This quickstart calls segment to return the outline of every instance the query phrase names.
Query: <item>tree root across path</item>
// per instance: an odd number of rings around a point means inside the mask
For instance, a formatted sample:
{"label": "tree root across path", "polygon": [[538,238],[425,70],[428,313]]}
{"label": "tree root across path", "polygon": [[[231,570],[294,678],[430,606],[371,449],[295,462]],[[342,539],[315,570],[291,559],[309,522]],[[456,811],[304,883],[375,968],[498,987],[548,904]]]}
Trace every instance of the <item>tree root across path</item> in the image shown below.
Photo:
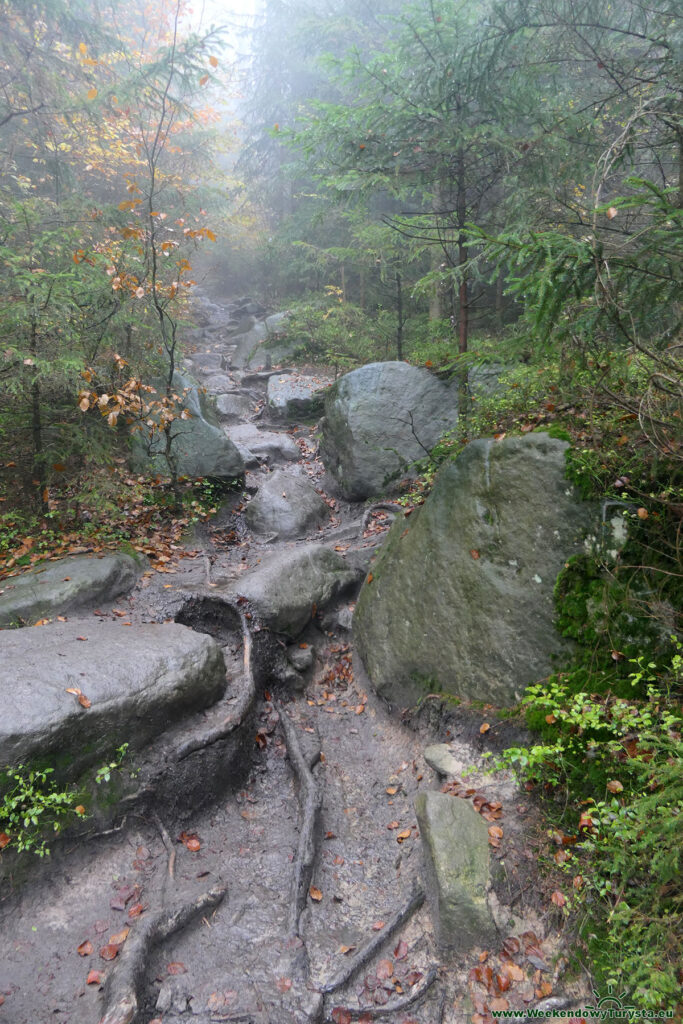
{"label": "tree root across path", "polygon": [[391,513],[395,516],[400,513],[405,511],[404,507],[397,503],[389,502],[377,502],[367,508],[364,513],[361,523],[361,533],[366,530],[371,520],[373,513],[380,511],[385,511]]}
{"label": "tree root across path", "polygon": [[388,940],[424,903],[425,893],[419,887],[411,896],[407,903],[392,917],[382,930],[367,943],[345,966],[341,971],[318,989],[325,995],[331,994],[347,983],[360,971]]}
{"label": "tree root across path", "polygon": [[185,759],[192,754],[224,739],[238,727],[251,706],[255,695],[255,683],[252,662],[252,639],[245,613],[236,604],[232,606],[239,616],[242,633],[245,690],[236,706],[232,708],[230,714],[219,723],[211,726],[202,733],[197,734],[176,746],[172,753],[173,759],[179,762]]}
{"label": "tree root across path", "polygon": [[318,749],[310,760],[304,756],[294,725],[280,703],[277,708],[285,738],[289,758],[300,785],[300,800],[303,812],[300,835],[295,862],[293,888],[288,927],[290,937],[300,937],[300,918],[305,907],[315,863],[321,821],[322,805],[322,794],[311,770],[321,754]]}
{"label": "tree root across path", "polygon": [[[347,1012],[353,1016],[361,1016],[373,1018],[392,1016],[412,1006],[424,997],[438,976],[438,971],[437,967],[431,967],[427,974],[415,988],[413,992],[399,998],[391,999],[384,1005],[353,1008],[348,1008]],[[330,1012],[324,1019],[328,1022],[335,1022]]]}

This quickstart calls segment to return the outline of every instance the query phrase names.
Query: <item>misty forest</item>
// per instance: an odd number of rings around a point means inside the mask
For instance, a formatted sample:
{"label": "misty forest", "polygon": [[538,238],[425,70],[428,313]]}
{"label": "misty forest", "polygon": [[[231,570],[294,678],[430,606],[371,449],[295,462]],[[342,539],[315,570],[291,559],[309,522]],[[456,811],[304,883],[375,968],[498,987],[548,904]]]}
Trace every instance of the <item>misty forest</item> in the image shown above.
{"label": "misty forest", "polygon": [[683,563],[683,14],[673,0],[0,0],[0,1021],[9,1024],[374,1024],[490,1024],[494,1021],[680,1019],[683,975]]}

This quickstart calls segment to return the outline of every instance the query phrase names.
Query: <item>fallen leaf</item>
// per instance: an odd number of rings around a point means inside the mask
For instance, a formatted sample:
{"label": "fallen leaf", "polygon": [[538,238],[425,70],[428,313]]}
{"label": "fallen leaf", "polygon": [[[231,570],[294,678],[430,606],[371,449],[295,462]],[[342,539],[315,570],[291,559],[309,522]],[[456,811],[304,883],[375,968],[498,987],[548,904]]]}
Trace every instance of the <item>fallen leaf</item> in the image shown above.
{"label": "fallen leaf", "polygon": [[368,584],[372,583],[372,582],[374,578],[372,572],[371,574],[370,572],[366,578],[366,583]]}
{"label": "fallen leaf", "polygon": [[385,921],[375,921],[372,926],[372,930],[379,931],[383,929],[385,925]]}
{"label": "fallen leaf", "polygon": [[171,962],[167,964],[167,973],[171,975],[178,975],[186,973],[187,969],[183,962]]}
{"label": "fallen leaf", "polygon": [[343,955],[347,955],[358,947],[354,945],[343,945],[339,948],[339,952]]}
{"label": "fallen leaf", "polygon": [[309,890],[309,894],[311,899],[316,902],[321,902],[323,898],[323,894],[322,891],[314,886],[310,886]]}
{"label": "fallen leaf", "polygon": [[402,939],[398,944],[394,950],[394,956],[396,960],[402,960],[406,958],[408,953],[408,947],[407,943]]}
{"label": "fallen leaf", "polygon": [[398,833],[396,838],[397,842],[401,843],[406,839],[410,838],[411,834],[411,829],[405,829]]}
{"label": "fallen leaf", "polygon": [[78,636],[75,638],[79,641],[87,641],[88,638],[85,636]]}
{"label": "fallen leaf", "polygon": [[118,954],[120,949],[119,945],[107,944],[100,949],[99,954],[101,958],[107,961],[114,960]]}
{"label": "fallen leaf", "polygon": [[289,991],[292,987],[292,982],[291,978],[282,977],[277,980],[276,984],[279,991],[283,993]]}
{"label": "fallen leaf", "polygon": [[399,822],[394,820],[387,825],[387,829],[390,830],[394,830],[400,828],[400,826]]}
{"label": "fallen leaf", "polygon": [[552,903],[559,907],[563,907],[566,902],[565,896],[559,891],[553,891],[551,898]]}
{"label": "fallen leaf", "polygon": [[134,919],[138,917],[145,911],[146,907],[141,903],[135,903],[128,911],[128,918]]}
{"label": "fallen leaf", "polygon": [[87,709],[91,707],[91,702],[85,695],[81,693],[78,697],[78,703],[83,707]]}
{"label": "fallen leaf", "polygon": [[479,732],[480,730],[480,734],[483,734],[490,730],[490,724],[486,722],[484,722],[481,726]]}
{"label": "fallen leaf", "polygon": [[0,850],[4,849],[11,841],[11,838],[4,832],[0,832]]}
{"label": "fallen leaf", "polygon": [[391,787],[386,788],[386,793],[391,796],[394,796],[398,791],[399,787],[395,786],[391,786]]}
{"label": "fallen leaf", "polygon": [[103,977],[102,973],[99,970],[91,969],[88,974],[86,981],[86,985],[97,985],[101,984]]}
{"label": "fallen leaf", "polygon": [[382,959],[379,963],[377,968],[376,975],[379,980],[388,980],[393,976],[394,970],[394,966],[392,961],[388,959]]}
{"label": "fallen leaf", "polygon": [[121,931],[110,937],[109,942],[110,945],[121,945],[125,942],[130,930],[127,926]]}
{"label": "fallen leaf", "polygon": [[199,840],[195,838],[189,838],[185,843],[186,848],[191,852],[198,852],[201,848],[201,844]]}
{"label": "fallen leaf", "polygon": [[491,825],[488,829],[489,835],[499,839],[503,837],[503,829],[499,826],[495,825]]}
{"label": "fallen leaf", "polygon": [[77,951],[79,955],[83,957],[91,955],[93,952],[93,947],[92,943],[88,939],[78,946]]}
{"label": "fallen leaf", "polygon": [[334,1024],[351,1024],[352,1018],[350,1011],[342,1007],[335,1007],[332,1011],[331,1018]]}
{"label": "fallen leaf", "polygon": [[479,551],[475,549],[471,549],[470,554],[473,560],[476,560],[480,559],[480,553]]}
{"label": "fallen leaf", "polygon": [[502,972],[512,981],[521,981],[525,979],[525,974],[522,968],[517,964],[510,962],[504,962],[502,966]]}

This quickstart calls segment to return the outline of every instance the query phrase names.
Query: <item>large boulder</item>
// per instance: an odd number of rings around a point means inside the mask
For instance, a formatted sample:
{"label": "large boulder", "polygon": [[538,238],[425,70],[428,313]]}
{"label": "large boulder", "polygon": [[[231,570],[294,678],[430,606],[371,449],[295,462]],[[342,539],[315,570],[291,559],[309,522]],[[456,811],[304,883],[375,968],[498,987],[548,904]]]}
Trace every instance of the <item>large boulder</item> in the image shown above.
{"label": "large boulder", "polygon": [[274,374],[269,377],[267,389],[267,408],[272,417],[285,420],[300,420],[313,417],[319,417],[322,412],[325,393],[331,382],[319,377],[294,373],[287,374]]}
{"label": "large boulder", "polygon": [[319,544],[310,544],[282,550],[263,560],[256,568],[245,574],[228,588],[231,596],[246,598],[253,606],[268,629],[295,637],[303,630],[317,610],[322,609],[340,593],[355,584],[357,577],[339,554]]}
{"label": "large boulder", "polygon": [[110,602],[133,588],[143,568],[143,559],[123,552],[114,552],[104,555],[78,555],[40,564],[24,574],[4,581],[0,595],[0,628],[32,624],[41,619],[64,614],[86,606]]}
{"label": "large boulder", "polygon": [[[178,475],[193,478],[203,477],[225,481],[230,481],[241,478],[244,472],[244,463],[238,449],[220,428],[215,411],[201,389],[189,379],[176,372],[174,379],[174,389],[179,396],[183,396],[183,405],[190,415],[188,419],[177,418],[173,425],[174,438],[172,451],[176,459]],[[137,472],[156,473],[162,476],[171,475],[164,455],[165,434],[145,428],[133,436],[131,462]],[[161,386],[157,385],[161,395]]]}
{"label": "large boulder", "polygon": [[465,954],[474,947],[486,946],[496,938],[496,928],[487,903],[487,893],[490,883],[490,866],[487,824],[468,802],[443,792],[420,792],[414,801],[425,861],[426,890],[439,946]]}
{"label": "large boulder", "polygon": [[251,462],[262,460],[266,462],[279,461],[297,461],[301,456],[301,452],[296,443],[288,434],[274,431],[265,431],[252,424],[240,424],[227,428],[228,435],[239,450],[245,462]]}
{"label": "large boulder", "polygon": [[583,538],[595,519],[596,509],[581,500],[564,475],[567,444],[541,433],[518,438],[475,441],[439,472],[428,501],[407,520],[400,518],[394,523],[372,570],[372,582],[364,584],[356,608],[353,627],[358,649],[375,687],[391,700],[411,705],[428,690],[439,689],[464,697],[508,706],[516,702],[527,684],[548,675],[564,645],[554,626],[554,582],[569,557],[583,550]]}
{"label": "large boulder", "polygon": [[235,350],[231,357],[231,365],[238,368],[256,367],[271,364],[277,364],[292,350],[292,345],[277,344],[278,335],[283,331],[289,314],[285,311],[268,316],[264,320],[256,321],[252,318],[247,330],[239,333],[234,333],[231,339],[236,345]]}
{"label": "large boulder", "polygon": [[335,479],[345,497],[358,500],[381,494],[391,480],[405,473],[414,461],[423,458],[444,433],[455,426],[457,419],[457,392],[425,370],[400,362],[385,362],[366,365],[345,375],[330,391],[326,401],[320,454],[325,466]]}
{"label": "large boulder", "polygon": [[[4,712],[0,723],[0,765],[30,764],[36,758],[55,756],[73,778],[90,765],[101,764],[122,741],[129,744],[131,752],[143,750],[150,740],[184,715],[204,709],[219,700],[226,689],[226,670],[222,652],[213,639],[176,624],[127,627],[118,622],[90,620],[86,623],[58,623],[36,629],[6,632],[1,638],[0,695]],[[79,692],[89,704],[79,703]]]}
{"label": "large boulder", "polygon": [[221,420],[230,421],[241,421],[247,419],[253,411],[254,404],[248,395],[235,392],[231,392],[218,395],[216,402],[216,408],[218,416]]}
{"label": "large boulder", "polygon": [[328,506],[306,478],[277,470],[264,478],[256,496],[250,502],[246,511],[246,520],[253,531],[262,534],[274,534],[281,538],[292,538],[301,536],[314,529],[323,522],[329,512]]}

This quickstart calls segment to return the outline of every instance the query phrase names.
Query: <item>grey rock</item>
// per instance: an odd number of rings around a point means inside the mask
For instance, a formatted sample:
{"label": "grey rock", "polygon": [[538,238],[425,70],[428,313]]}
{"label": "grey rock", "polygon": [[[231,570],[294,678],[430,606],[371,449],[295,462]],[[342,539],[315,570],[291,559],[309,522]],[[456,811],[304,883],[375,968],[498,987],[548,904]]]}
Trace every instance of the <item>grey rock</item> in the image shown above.
{"label": "grey rock", "polygon": [[191,354],[190,358],[195,366],[199,368],[217,370],[221,367],[221,352],[197,352]]}
{"label": "grey rock", "polygon": [[[1,639],[0,694],[4,713],[0,722],[0,764],[27,764],[37,757],[58,753],[72,757],[71,774],[102,761],[123,741],[129,743],[131,751],[142,750],[154,737],[187,714],[208,707],[221,698],[227,685],[223,654],[213,639],[176,624],[125,627],[119,622],[93,620],[53,624],[36,629],[4,632]],[[79,704],[77,696],[66,692],[68,688],[79,688],[92,704],[86,709]]]}
{"label": "grey rock", "polygon": [[459,775],[463,770],[463,764],[455,759],[450,750],[448,744],[433,744],[426,748],[424,752],[424,757],[427,764],[439,775],[445,777]]}
{"label": "grey rock", "polygon": [[[177,373],[174,378],[174,387],[180,396],[188,388],[182,403],[192,416],[185,420],[178,418],[174,424],[173,452],[176,458],[178,475],[194,478],[204,477],[228,481],[240,478],[244,471],[244,462],[237,447],[229,440],[219,426],[215,411],[200,388],[190,380]],[[165,439],[163,434],[146,429],[133,436],[131,459],[132,466],[137,472],[157,473],[163,476],[170,475],[163,453]]]}
{"label": "grey rock", "polygon": [[232,356],[232,365],[239,368],[256,368],[260,366],[278,364],[291,350],[293,345],[277,344],[275,336],[282,331],[289,314],[285,311],[270,316],[262,320],[253,322],[247,331],[237,334],[233,334],[232,340],[237,343],[235,352]]}
{"label": "grey rock", "polygon": [[273,431],[263,431],[250,424],[244,424],[228,427],[227,433],[231,440],[241,448],[266,461],[295,461],[301,457],[301,453],[295,442],[286,434]]}
{"label": "grey rock", "polygon": [[246,418],[252,413],[252,403],[248,396],[237,393],[225,393],[219,395],[216,400],[216,408],[219,418],[230,421],[238,421]]}
{"label": "grey rock", "polygon": [[438,944],[442,948],[464,953],[476,946],[487,946],[496,936],[496,929],[486,899],[490,878],[488,834],[486,823],[467,801],[442,793],[430,791],[419,793],[415,800],[415,807],[424,855],[426,889]]}
{"label": "grey rock", "polygon": [[455,426],[457,419],[457,392],[425,370],[400,362],[386,362],[366,365],[345,375],[330,390],[326,399],[321,446],[321,457],[326,468],[336,481],[343,495],[353,501],[383,493],[393,478],[406,473],[414,461],[423,457],[446,431]]}
{"label": "grey rock", "polygon": [[235,382],[231,377],[226,374],[214,374],[205,380],[204,386],[208,394],[215,395],[220,395],[229,392],[235,388]]}
{"label": "grey rock", "polygon": [[349,571],[340,555],[321,545],[312,544],[293,548],[285,549],[267,557],[254,569],[246,573],[228,588],[231,594],[245,597],[254,607],[266,626],[275,631],[296,637],[312,618],[314,604],[317,609],[322,609],[339,594],[355,583],[355,575]]}
{"label": "grey rock", "polygon": [[102,556],[78,555],[39,565],[23,575],[3,581],[0,597],[0,627],[32,624],[40,619],[66,613],[86,606],[109,602],[131,590],[143,569],[144,560],[122,552]]}
{"label": "grey rock", "polygon": [[393,524],[372,568],[373,580],[361,590],[354,618],[354,633],[358,651],[376,688],[391,700],[412,704],[428,690],[441,689],[460,696],[505,705],[514,704],[528,683],[547,676],[566,645],[554,627],[553,587],[568,557],[583,550],[582,539],[597,514],[593,506],[582,501],[565,477],[565,443],[539,433],[497,442],[488,440],[475,441],[439,472],[428,501],[407,520],[401,517]]}
{"label": "grey rock", "polygon": [[331,382],[318,377],[295,374],[274,374],[269,377],[267,391],[267,402],[268,410],[273,417],[285,420],[305,419],[319,416],[322,411],[325,392]]}
{"label": "grey rock", "polygon": [[251,529],[260,534],[274,534],[282,538],[292,538],[305,535],[323,522],[329,512],[328,506],[307,480],[300,476],[278,470],[264,477],[257,494],[248,505],[246,512],[246,519]]}
{"label": "grey rock", "polygon": [[235,338],[239,337],[241,335],[245,335],[252,331],[257,325],[256,318],[252,315],[243,315],[238,318],[236,323],[231,328],[231,336]]}
{"label": "grey rock", "polygon": [[315,654],[314,648],[309,645],[305,649],[298,646],[292,646],[287,649],[287,657],[291,665],[299,672],[305,672],[313,665]]}

